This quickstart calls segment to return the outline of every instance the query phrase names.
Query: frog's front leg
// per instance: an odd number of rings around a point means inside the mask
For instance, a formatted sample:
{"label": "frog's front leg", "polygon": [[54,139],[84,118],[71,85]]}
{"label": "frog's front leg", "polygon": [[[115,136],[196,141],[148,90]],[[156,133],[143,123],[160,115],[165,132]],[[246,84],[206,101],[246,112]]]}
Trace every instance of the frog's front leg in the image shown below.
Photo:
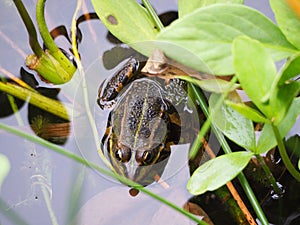
{"label": "frog's front leg", "polygon": [[127,84],[128,84],[131,79],[136,73],[137,72],[139,67],[139,63],[136,59],[132,58],[130,58],[126,63],[124,66],[105,82],[102,83],[99,89],[98,96],[98,101],[97,101],[101,109],[108,108],[112,107],[114,103],[116,98],[123,87]]}

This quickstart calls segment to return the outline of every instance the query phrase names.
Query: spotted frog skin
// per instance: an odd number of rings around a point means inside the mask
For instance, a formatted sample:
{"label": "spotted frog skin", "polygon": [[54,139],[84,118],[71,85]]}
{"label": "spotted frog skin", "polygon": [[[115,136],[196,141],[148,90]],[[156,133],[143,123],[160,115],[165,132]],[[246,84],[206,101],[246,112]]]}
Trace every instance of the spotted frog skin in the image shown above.
{"label": "spotted frog skin", "polygon": [[132,58],[127,63],[104,84],[99,89],[98,103],[101,109],[106,109],[111,108],[108,120],[106,131],[102,139],[103,148],[109,157],[112,165],[116,172],[140,184],[145,186],[152,183],[157,176],[161,176],[171,153],[170,145],[178,144],[180,138],[181,128],[181,123],[179,115],[175,108],[166,98],[166,92],[160,83],[148,78],[140,72],[139,62]]}

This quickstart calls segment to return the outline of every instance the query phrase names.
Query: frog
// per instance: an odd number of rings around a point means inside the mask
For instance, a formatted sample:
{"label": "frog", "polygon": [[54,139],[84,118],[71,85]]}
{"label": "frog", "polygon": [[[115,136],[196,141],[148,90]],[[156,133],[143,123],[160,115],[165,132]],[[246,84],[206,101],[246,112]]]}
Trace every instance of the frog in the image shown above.
{"label": "frog", "polygon": [[161,82],[154,79],[144,72],[141,72],[144,65],[136,59],[131,57],[120,70],[115,73],[99,87],[97,100],[99,107],[103,110],[110,110],[107,123],[106,129],[101,141],[102,147],[110,161],[114,169],[117,173],[130,179],[141,185],[146,186],[158,180],[161,176],[167,163],[171,153],[171,146],[176,145],[180,142],[181,132],[181,121],[179,113],[174,105],[168,97],[168,93],[165,87],[165,81]]}

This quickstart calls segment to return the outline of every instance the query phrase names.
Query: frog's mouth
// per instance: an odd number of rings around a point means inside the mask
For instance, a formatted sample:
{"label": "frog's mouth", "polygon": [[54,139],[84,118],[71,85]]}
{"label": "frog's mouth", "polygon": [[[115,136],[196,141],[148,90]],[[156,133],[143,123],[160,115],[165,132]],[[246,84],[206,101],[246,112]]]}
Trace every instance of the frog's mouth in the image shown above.
{"label": "frog's mouth", "polygon": [[[155,152],[155,150],[151,150],[153,157],[149,163],[150,164],[142,163],[139,159],[140,155],[143,157],[147,157],[147,151],[132,151],[131,154],[130,160],[126,162],[122,162],[111,158],[111,161],[117,173],[128,178],[135,182],[139,183],[141,185],[146,186],[152,183],[157,180],[157,177],[160,177],[162,174],[168,161],[170,155],[170,151],[166,151]],[[159,151],[160,149],[156,150]]]}
{"label": "frog's mouth", "polygon": [[163,156],[160,155],[159,159],[158,159],[154,162],[152,164],[146,165],[140,165],[133,156],[132,159],[133,162],[129,162],[124,165],[125,172],[125,176],[130,179],[144,186],[146,186],[154,182],[157,178],[155,177],[159,176],[161,176],[167,164],[170,154],[170,152],[169,152]]}

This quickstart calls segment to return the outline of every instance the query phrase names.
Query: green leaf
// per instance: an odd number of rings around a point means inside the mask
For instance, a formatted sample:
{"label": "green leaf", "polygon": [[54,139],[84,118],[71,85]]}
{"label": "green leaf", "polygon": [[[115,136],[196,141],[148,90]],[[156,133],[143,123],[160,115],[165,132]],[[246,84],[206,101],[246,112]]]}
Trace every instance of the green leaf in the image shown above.
{"label": "green leaf", "polygon": [[[282,138],[286,136],[295,123],[297,118],[300,113],[300,98],[295,98],[292,103],[284,119],[280,123],[278,126],[279,131]],[[266,152],[277,145],[277,142],[271,125],[269,124],[265,124],[260,134],[257,144],[257,149],[256,154],[262,154]]]}
{"label": "green leaf", "polygon": [[297,53],[288,59],[288,60],[285,64],[280,73],[280,78],[278,84],[280,85],[287,81],[288,80],[295,77],[296,76],[300,74],[300,53]]}
{"label": "green leaf", "polygon": [[[147,11],[139,4],[134,0],[111,0],[107,1],[99,0],[92,0],[93,7],[104,25],[107,27],[110,32],[123,42],[128,44],[143,41],[149,40],[153,40],[158,32],[153,21],[150,17]],[[146,51],[138,46],[135,49],[143,53]],[[150,52],[146,52],[146,54],[150,54]]]}
{"label": "green leaf", "polygon": [[300,146],[300,137],[299,135],[296,135],[292,136],[287,140],[285,142],[286,151],[291,155],[292,155],[293,159],[294,157],[296,158],[300,158],[300,150],[299,152]]}
{"label": "green leaf", "polygon": [[241,85],[243,89],[249,97],[262,112],[270,119],[274,116],[274,112],[268,103],[271,93],[272,86],[274,81],[276,77],[276,68],[271,57],[266,50],[262,44],[255,40],[251,39],[247,37],[240,37],[235,39],[233,43],[233,61],[236,74]]}
{"label": "green leaf", "polygon": [[298,168],[300,171],[300,158],[298,161]]}
{"label": "green leaf", "polygon": [[0,169],[0,189],[1,191],[1,186],[8,173],[10,169],[10,163],[8,159],[5,155],[1,154],[0,155],[0,166],[1,164]]}
{"label": "green leaf", "polygon": [[234,3],[241,4],[245,1],[243,0],[209,0],[211,1],[203,0],[178,0],[178,7],[179,17],[185,16],[185,15],[190,13],[199,8],[214,4],[221,3],[226,3],[230,4]]}
{"label": "green leaf", "polygon": [[261,113],[254,109],[248,106],[243,103],[235,103],[230,101],[226,101],[226,104],[244,116],[249,119],[255,122],[266,123],[270,123],[270,121],[261,114]]}
{"label": "green leaf", "polygon": [[246,166],[253,155],[253,153],[249,152],[236,152],[224,155],[223,155],[214,159],[210,160],[199,167],[193,174],[189,180],[187,186],[188,191],[194,195],[204,194],[207,191],[212,191],[217,189],[225,184],[229,181],[236,177]]}
{"label": "green leaf", "polygon": [[236,84],[231,85],[230,82],[229,82],[225,80],[216,78],[214,79],[207,79],[199,80],[189,76],[178,76],[178,78],[182,79],[197,85],[201,87],[203,90],[215,93],[223,93],[227,91],[232,91],[239,87],[239,86],[240,85]]}
{"label": "green leaf", "polygon": [[218,102],[220,97],[221,96],[216,94],[212,94],[209,100],[209,105],[212,118],[212,123],[218,127],[222,132],[225,136],[237,144],[251,151],[255,151],[256,147],[253,123],[252,121],[246,118],[236,111],[229,106],[223,103],[220,109],[218,106]]}
{"label": "green leaf", "polygon": [[270,105],[274,112],[274,117],[272,118],[274,122],[275,125],[278,125],[282,120],[285,116],[293,100],[300,90],[300,82],[294,81],[279,86],[279,87],[274,88],[276,89],[272,92],[270,99]]}
{"label": "green leaf", "polygon": [[275,15],[276,20],[280,28],[290,42],[299,49],[300,49],[300,38],[299,40],[300,32],[300,20],[296,13],[292,10],[287,1],[281,0],[270,0],[270,4],[273,11]]}
{"label": "green leaf", "polygon": [[[237,4],[216,4],[195,10],[195,11],[174,22],[159,33],[156,39],[165,42],[165,45],[162,44],[158,46],[170,57],[183,64],[200,71],[221,75],[233,74],[235,71],[232,62],[232,43],[235,38],[239,36],[247,36],[262,42],[278,60],[292,55],[295,51],[294,47],[287,41],[285,37],[275,24],[271,20],[261,13],[249,7]],[[186,58],[185,57],[187,51],[198,57]],[[171,46],[179,46],[176,48]]]}
{"label": "green leaf", "polygon": [[300,82],[291,82],[278,85],[278,80],[280,77],[276,75],[276,68],[270,56],[262,44],[255,40],[253,40],[247,37],[238,37],[233,44],[233,50],[234,64],[237,76],[243,89],[255,104],[268,118],[268,119],[273,121],[276,126],[284,117],[294,98],[298,93],[300,89]]}

